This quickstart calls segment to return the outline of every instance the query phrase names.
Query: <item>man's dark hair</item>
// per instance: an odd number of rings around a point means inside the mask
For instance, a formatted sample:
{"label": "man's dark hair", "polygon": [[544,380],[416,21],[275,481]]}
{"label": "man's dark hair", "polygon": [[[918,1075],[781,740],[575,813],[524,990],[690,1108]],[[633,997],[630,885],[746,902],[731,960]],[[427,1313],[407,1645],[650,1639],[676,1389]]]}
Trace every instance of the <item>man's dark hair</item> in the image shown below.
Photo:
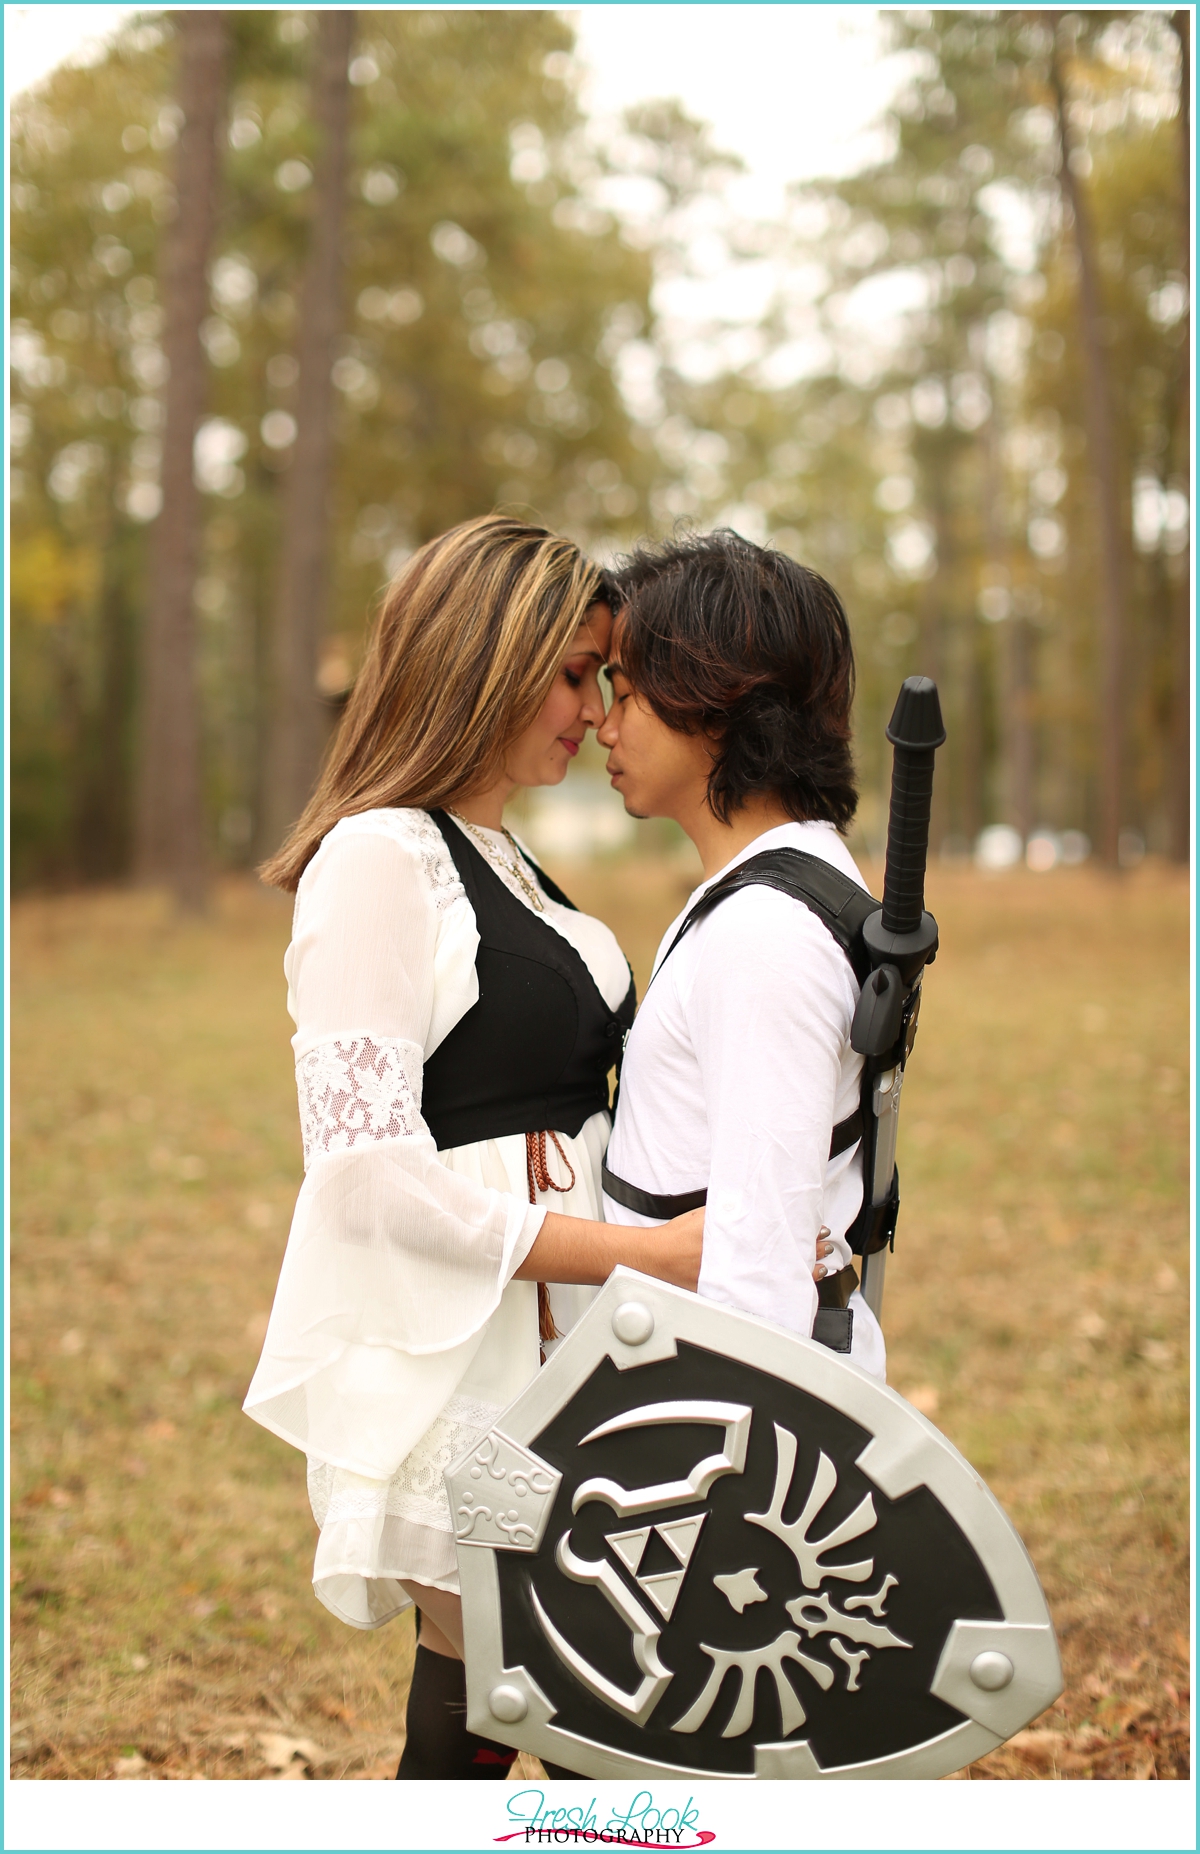
{"label": "man's dark hair", "polygon": [[667,725],[684,733],[708,732],[718,744],[708,786],[709,806],[724,823],[755,794],[775,794],[791,816],[800,821],[823,819],[845,829],[856,813],[857,793],[849,741],[855,667],[848,622],[837,592],[820,575],[778,552],[747,541],[728,529],[640,547],[622,563],[617,579],[624,606],[619,639],[620,665],[634,689]]}

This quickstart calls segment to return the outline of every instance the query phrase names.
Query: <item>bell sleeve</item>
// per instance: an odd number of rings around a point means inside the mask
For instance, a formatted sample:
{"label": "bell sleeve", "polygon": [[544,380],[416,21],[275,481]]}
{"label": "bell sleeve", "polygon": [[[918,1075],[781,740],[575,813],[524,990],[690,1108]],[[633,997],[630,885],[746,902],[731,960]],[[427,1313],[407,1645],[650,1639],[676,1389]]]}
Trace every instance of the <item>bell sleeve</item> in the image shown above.
{"label": "bell sleeve", "polygon": [[424,1060],[477,998],[475,918],[464,895],[430,881],[430,846],[396,831],[371,828],[369,818],[345,820],[326,840],[302,879],[286,966],[306,1167],[261,1359],[244,1405],[247,1415],[316,1458],[378,1480],[391,1476],[461,1382],[507,1285],[537,1236],[546,1211],[444,1167],[420,1111]]}

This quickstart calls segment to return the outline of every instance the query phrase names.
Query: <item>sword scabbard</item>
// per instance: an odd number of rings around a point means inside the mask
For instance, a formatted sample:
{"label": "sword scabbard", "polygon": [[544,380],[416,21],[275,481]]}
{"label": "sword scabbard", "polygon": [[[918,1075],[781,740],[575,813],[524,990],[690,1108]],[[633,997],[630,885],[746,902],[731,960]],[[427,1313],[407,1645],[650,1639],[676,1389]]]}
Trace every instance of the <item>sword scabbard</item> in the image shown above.
{"label": "sword scabbard", "polygon": [[899,1103],[906,1063],[915,1034],[923,970],[937,954],[938,924],[923,907],[935,753],[946,737],[936,685],[927,677],[911,677],[903,684],[886,733],[894,749],[882,907],[864,923],[862,934],[873,965],[861,991],[850,1042],[865,1058],[863,1177],[864,1205],[879,1224],[863,1244],[862,1293],[878,1318],[881,1312],[885,1259],[893,1237],[897,1204],[895,1161]]}

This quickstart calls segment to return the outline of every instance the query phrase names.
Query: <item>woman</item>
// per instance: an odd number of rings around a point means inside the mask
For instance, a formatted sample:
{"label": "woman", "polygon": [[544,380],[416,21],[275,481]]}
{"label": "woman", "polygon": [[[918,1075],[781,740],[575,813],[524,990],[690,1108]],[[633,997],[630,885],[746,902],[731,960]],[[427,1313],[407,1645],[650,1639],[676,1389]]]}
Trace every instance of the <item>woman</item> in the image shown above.
{"label": "woman", "polygon": [[587,730],[605,718],[598,680],[612,620],[603,579],[569,541],[515,521],[491,516],[464,524],[423,547],[395,578],[313,801],[263,877],[297,895],[286,963],[306,1166],[262,1357],[245,1403],[247,1414],[308,1454],[310,1498],[321,1531],[313,1577],[319,1599],[349,1625],[373,1629],[416,1602],[420,1629],[400,1777],[505,1777],[514,1753],[466,1732],[460,1604],[452,1523],[441,1473],[528,1383],[555,1331],[620,1262],[692,1289],[699,1273],[702,1211],[650,1230],[604,1225],[598,1176],[609,1130],[607,1079],[635,1009],[631,973],[609,929],[576,911],[502,826],[503,805],[517,787],[559,783]]}

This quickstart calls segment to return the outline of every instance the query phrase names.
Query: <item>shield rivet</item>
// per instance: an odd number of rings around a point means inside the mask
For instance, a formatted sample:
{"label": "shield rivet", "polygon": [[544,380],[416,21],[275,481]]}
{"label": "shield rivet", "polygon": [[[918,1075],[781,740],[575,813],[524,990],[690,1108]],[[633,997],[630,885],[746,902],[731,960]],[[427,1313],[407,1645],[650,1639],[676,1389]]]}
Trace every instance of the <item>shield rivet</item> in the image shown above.
{"label": "shield rivet", "polygon": [[619,1305],[612,1317],[612,1329],[616,1337],[624,1343],[632,1346],[641,1345],[649,1339],[655,1330],[654,1316],[648,1307],[639,1302],[627,1302]]}
{"label": "shield rivet", "polygon": [[501,1684],[491,1690],[488,1701],[490,1711],[497,1720],[507,1724],[514,1724],[525,1718],[528,1708],[526,1696],[517,1686],[509,1684]]}
{"label": "shield rivet", "polygon": [[1007,1655],[997,1650],[987,1650],[978,1654],[970,1664],[969,1672],[972,1682],[983,1691],[994,1692],[1003,1689],[1012,1681],[1015,1672],[1013,1664]]}

